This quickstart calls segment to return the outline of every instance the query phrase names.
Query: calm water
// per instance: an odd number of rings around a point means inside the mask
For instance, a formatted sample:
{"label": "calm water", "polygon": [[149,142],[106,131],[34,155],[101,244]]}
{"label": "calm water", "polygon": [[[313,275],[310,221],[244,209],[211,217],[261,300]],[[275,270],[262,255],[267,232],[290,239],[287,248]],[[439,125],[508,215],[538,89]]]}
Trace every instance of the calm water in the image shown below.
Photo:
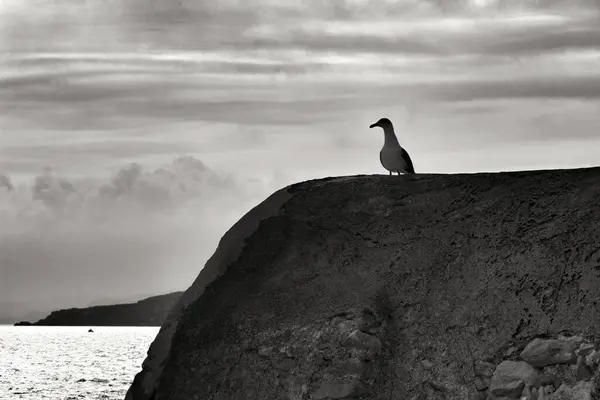
{"label": "calm water", "polygon": [[116,399],[123,400],[126,392],[135,375],[140,369],[148,348],[158,332],[159,327],[92,327],[94,333],[88,333],[89,327],[16,327],[0,325],[0,399],[5,400],[20,399],[37,400],[44,399],[77,400],[111,400]]}

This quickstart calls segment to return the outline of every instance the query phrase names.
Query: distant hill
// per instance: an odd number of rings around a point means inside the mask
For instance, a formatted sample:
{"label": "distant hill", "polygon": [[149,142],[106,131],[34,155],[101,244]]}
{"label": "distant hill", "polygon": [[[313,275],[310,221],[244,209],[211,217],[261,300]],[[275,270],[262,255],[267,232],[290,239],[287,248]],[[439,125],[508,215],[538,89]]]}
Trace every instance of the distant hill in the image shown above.
{"label": "distant hill", "polygon": [[183,292],[176,292],[172,293],[151,297],[132,303],[110,305],[96,306],[85,308],[72,308],[55,311],[46,317],[34,323],[20,322],[14,325],[62,326],[160,326],[163,322],[171,309],[179,299]]}

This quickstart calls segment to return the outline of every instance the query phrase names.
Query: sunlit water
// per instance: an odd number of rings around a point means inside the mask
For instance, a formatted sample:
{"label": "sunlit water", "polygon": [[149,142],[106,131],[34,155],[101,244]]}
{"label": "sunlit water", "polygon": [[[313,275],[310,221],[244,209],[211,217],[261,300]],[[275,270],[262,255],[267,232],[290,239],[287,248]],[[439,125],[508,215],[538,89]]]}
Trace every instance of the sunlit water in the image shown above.
{"label": "sunlit water", "polygon": [[159,327],[92,327],[94,332],[88,332],[89,327],[16,327],[0,325],[0,400],[18,399],[37,400],[44,399],[77,400],[104,400],[123,399],[136,373],[139,372],[149,346],[158,332]]}

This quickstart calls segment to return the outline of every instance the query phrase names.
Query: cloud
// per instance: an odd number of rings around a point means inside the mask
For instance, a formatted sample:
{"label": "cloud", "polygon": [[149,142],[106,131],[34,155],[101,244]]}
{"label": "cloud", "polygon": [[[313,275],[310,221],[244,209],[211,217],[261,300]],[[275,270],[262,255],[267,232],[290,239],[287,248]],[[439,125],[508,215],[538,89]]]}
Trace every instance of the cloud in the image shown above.
{"label": "cloud", "polygon": [[507,36],[499,38],[498,43],[494,43],[484,49],[484,51],[490,54],[498,54],[519,56],[520,55],[536,55],[541,53],[556,52],[567,50],[600,50],[600,28],[596,27],[579,27],[571,27],[558,32],[542,32],[540,33],[522,32],[518,38]]}
{"label": "cloud", "polygon": [[126,165],[107,180],[65,178],[48,168],[30,183],[12,183],[6,176],[0,180],[0,264],[2,271],[0,302],[37,299],[37,305],[51,304],[57,293],[72,295],[71,301],[79,300],[83,304],[100,297],[121,296],[139,293],[158,293],[187,287],[216,247],[219,238],[241,216],[273,190],[269,183],[257,181],[247,182],[237,177],[216,172],[194,157],[186,156],[175,159],[171,164],[149,171],[139,164]]}
{"label": "cloud", "polygon": [[592,77],[564,77],[546,77],[523,79],[500,79],[493,81],[479,81],[475,80],[467,82],[450,83],[433,87],[432,91],[438,99],[453,101],[469,101],[499,99],[572,99],[600,99],[600,76]]}

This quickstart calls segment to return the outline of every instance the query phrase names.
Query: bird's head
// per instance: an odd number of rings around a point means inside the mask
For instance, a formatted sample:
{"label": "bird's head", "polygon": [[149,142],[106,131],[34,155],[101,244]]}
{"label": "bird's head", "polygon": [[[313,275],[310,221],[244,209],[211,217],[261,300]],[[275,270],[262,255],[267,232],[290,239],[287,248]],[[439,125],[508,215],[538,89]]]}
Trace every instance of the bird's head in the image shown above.
{"label": "bird's head", "polygon": [[370,128],[379,127],[380,127],[385,130],[392,129],[393,129],[393,126],[391,122],[388,118],[381,118],[375,123],[370,125]]}

